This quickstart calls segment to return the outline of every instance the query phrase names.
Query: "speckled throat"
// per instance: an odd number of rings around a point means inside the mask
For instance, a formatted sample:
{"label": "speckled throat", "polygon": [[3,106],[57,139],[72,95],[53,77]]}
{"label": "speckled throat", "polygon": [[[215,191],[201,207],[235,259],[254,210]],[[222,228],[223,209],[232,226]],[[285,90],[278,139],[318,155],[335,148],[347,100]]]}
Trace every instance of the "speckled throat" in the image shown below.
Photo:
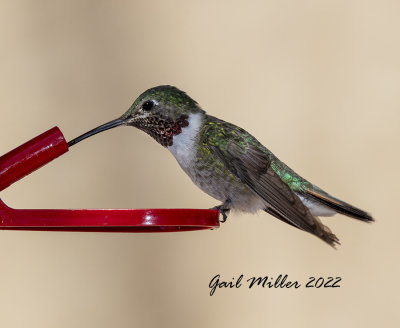
{"label": "speckled throat", "polygon": [[175,121],[168,118],[164,118],[157,116],[149,116],[144,118],[140,118],[134,121],[131,125],[132,125],[145,132],[155,139],[160,144],[165,147],[172,146],[173,142],[173,137],[181,133],[183,127],[187,127],[189,124],[187,115],[181,115],[179,119]]}

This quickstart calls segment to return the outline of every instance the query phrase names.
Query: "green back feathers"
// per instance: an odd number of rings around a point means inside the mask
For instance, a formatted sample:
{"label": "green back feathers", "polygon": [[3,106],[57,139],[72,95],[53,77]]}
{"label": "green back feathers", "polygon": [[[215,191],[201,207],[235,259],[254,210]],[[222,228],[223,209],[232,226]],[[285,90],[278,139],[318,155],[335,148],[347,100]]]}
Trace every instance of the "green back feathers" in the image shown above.
{"label": "green back feathers", "polygon": [[[229,146],[232,150],[232,144],[236,145],[234,148],[237,153],[235,156],[246,156],[248,161],[253,161],[257,162],[262,161],[265,165],[264,171],[270,166],[283,182],[289,186],[291,190],[302,192],[305,189],[311,188],[312,184],[297,174],[285,164],[278,159],[274,154],[265,147],[252,135],[243,129],[234,125],[211,116],[207,116],[208,119],[203,128],[203,139],[199,141],[204,143],[204,146],[208,145],[225,153],[225,157],[227,156],[225,151]],[[261,163],[255,163],[255,166],[262,166]],[[234,160],[232,157],[231,159],[227,159],[228,162]],[[229,166],[229,162],[225,164]]]}

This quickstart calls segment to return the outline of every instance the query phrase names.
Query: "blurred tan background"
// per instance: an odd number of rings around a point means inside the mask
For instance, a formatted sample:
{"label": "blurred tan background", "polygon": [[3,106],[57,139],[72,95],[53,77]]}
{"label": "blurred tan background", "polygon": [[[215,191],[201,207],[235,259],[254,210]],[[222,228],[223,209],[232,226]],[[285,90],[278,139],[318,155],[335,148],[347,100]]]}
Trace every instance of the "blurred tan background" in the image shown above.
{"label": "blurred tan background", "polygon": [[[0,85],[1,91],[0,155],[55,125],[59,126],[68,140],[123,113],[140,92],[160,84],[173,84],[186,91],[211,114],[240,125],[248,130],[295,170],[335,195],[371,212],[378,221],[370,226],[338,215],[324,220],[340,238],[342,246],[335,251],[307,233],[303,233],[263,213],[254,216],[235,214],[217,231],[158,234],[122,234],[35,232],[0,232],[0,327],[262,327],[393,327],[398,325],[400,264],[398,259],[400,222],[398,216],[400,92],[400,1],[296,1],[2,1],[0,5]],[[10,206],[18,208],[209,208],[219,203],[195,187],[179,167],[172,155],[144,133],[132,128],[120,128],[98,135],[72,148],[70,152],[1,193],[0,197]],[[219,290],[210,298],[208,284],[217,273],[230,282],[231,277],[288,274],[290,279],[305,282],[309,276],[342,276],[341,289],[239,289]]]}

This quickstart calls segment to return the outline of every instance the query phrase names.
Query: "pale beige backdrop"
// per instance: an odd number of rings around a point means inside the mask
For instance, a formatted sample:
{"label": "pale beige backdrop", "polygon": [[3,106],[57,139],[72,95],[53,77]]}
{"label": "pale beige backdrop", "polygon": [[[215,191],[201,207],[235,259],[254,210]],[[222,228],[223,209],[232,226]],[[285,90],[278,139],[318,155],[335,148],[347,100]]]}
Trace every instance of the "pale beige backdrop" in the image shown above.
{"label": "pale beige backdrop", "polygon": [[[393,327],[398,326],[400,270],[398,255],[400,221],[397,214],[399,201],[400,41],[400,1],[13,1],[0,3],[0,84],[1,92],[0,155],[57,124],[68,140],[123,113],[140,92],[155,85],[172,84],[184,89],[210,113],[240,125],[251,132],[293,168],[328,191],[372,213],[378,221],[370,226],[339,215],[325,220],[340,239],[343,245],[336,251],[310,235],[292,228],[264,213],[257,215],[234,215],[217,231],[158,234],[121,234],[34,232],[0,232],[0,327],[13,327]],[[210,208],[218,203],[197,189],[180,169],[172,156],[146,134],[132,128],[120,128],[92,138],[74,147],[70,152],[1,193],[1,198],[10,206],[21,208],[131,208],[162,207]],[[219,290],[210,298],[208,286],[210,279],[218,273],[228,280],[240,276],[288,274],[290,279],[304,283],[309,276],[342,276],[341,288],[336,289],[249,289]]]}

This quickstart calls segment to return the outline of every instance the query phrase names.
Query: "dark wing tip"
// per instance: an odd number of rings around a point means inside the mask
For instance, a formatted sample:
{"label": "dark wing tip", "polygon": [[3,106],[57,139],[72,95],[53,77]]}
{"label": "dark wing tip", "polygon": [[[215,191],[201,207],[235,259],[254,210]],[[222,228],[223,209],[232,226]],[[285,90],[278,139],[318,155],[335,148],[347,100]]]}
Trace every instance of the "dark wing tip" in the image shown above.
{"label": "dark wing tip", "polygon": [[296,223],[287,219],[287,218],[271,207],[267,207],[263,210],[284,222],[294,227],[312,234],[319,238],[328,244],[336,250],[336,246],[340,245],[339,239],[336,235],[332,233],[330,229],[321,222],[317,217],[313,217],[308,213],[313,219],[313,224],[309,224],[305,223],[309,220],[302,221],[303,224],[299,225],[298,220]]}
{"label": "dark wing tip", "polygon": [[316,217],[314,217],[318,227],[316,232],[314,234],[318,237],[320,238],[331,246],[336,250],[336,246],[341,245],[339,240],[337,236],[331,232],[331,231],[327,226],[323,225],[321,221]]}

